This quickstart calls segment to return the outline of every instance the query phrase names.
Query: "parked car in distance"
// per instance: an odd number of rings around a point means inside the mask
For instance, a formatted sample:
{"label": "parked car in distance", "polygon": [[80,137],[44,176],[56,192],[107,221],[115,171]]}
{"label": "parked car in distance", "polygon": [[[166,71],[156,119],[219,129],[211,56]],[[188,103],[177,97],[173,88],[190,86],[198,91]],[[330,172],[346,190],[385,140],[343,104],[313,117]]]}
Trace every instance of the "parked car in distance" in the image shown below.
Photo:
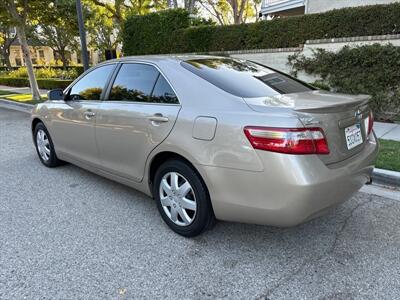
{"label": "parked car in distance", "polygon": [[107,61],[88,70],[63,91],[55,90],[49,92],[49,100],[34,107],[32,114],[32,131],[34,143],[41,162],[48,167],[55,167],[66,161],[137,189],[154,198],[162,218],[171,229],[184,236],[195,236],[212,226],[216,219],[230,221],[279,226],[294,226],[321,215],[329,209],[347,200],[369,181],[378,149],[377,140],[372,129],[373,119],[368,103],[370,97],[361,95],[355,96],[320,91],[290,76],[253,62],[222,57],[198,56],[146,56]]}

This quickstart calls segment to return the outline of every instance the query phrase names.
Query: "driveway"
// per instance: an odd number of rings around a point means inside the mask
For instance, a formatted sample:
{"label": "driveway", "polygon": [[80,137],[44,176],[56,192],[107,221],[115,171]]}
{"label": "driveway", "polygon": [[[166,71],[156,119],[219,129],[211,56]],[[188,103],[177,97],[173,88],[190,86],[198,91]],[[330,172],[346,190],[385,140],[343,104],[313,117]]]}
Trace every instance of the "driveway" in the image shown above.
{"label": "driveway", "polygon": [[194,239],[181,238],[166,227],[159,216],[154,201],[139,192],[90,173],[72,165],[49,169],[40,164],[31,142],[29,118],[27,114],[0,108],[0,299],[122,299],[147,298],[198,299],[202,298],[257,299],[354,299],[396,299],[400,294],[400,201],[359,193],[355,197],[326,216],[295,228],[286,229],[219,222],[214,229]]}

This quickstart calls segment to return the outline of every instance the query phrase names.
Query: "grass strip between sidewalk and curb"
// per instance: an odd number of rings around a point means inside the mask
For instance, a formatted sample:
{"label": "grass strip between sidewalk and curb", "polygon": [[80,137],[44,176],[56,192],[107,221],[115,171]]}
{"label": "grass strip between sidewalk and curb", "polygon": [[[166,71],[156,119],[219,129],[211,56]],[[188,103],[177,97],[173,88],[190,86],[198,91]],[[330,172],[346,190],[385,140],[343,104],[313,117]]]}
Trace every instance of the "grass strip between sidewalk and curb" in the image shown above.
{"label": "grass strip between sidewalk and curb", "polygon": [[8,91],[0,90],[0,95],[2,99],[4,99],[20,103],[31,104],[35,104],[43,102],[47,100],[47,96],[46,94],[42,94],[41,96],[42,100],[32,100],[32,94],[28,93],[17,93]]}
{"label": "grass strip between sidewalk and curb", "polygon": [[376,167],[378,168],[395,171],[400,172],[400,142],[391,140],[387,140],[379,139],[380,145],[380,149],[378,157],[376,163]]}

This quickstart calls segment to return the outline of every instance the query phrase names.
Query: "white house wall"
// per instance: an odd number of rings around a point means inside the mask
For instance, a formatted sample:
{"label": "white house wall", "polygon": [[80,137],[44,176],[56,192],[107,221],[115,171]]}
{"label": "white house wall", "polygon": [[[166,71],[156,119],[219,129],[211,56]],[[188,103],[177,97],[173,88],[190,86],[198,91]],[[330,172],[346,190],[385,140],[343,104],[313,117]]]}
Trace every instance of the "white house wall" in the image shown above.
{"label": "white house wall", "polygon": [[388,4],[396,2],[400,2],[400,0],[307,0],[306,7],[306,13],[314,13],[325,12],[330,10],[343,8],[346,7],[352,7],[369,5],[384,4]]}

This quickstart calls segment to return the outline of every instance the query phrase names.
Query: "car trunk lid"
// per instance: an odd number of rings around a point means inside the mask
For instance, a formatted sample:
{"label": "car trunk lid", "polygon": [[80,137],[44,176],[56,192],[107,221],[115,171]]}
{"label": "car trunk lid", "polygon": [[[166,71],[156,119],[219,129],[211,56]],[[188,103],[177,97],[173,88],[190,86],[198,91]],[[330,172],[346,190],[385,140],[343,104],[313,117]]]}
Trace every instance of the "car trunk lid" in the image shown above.
{"label": "car trunk lid", "polygon": [[311,92],[287,94],[260,98],[245,98],[246,103],[255,111],[264,112],[270,111],[271,108],[290,110],[296,115],[305,127],[317,127],[322,128],[327,139],[330,151],[329,155],[320,155],[321,160],[327,165],[339,162],[348,158],[362,151],[365,146],[367,139],[369,109],[368,104],[370,97],[366,95],[348,95],[332,93],[321,91],[311,91]]}

